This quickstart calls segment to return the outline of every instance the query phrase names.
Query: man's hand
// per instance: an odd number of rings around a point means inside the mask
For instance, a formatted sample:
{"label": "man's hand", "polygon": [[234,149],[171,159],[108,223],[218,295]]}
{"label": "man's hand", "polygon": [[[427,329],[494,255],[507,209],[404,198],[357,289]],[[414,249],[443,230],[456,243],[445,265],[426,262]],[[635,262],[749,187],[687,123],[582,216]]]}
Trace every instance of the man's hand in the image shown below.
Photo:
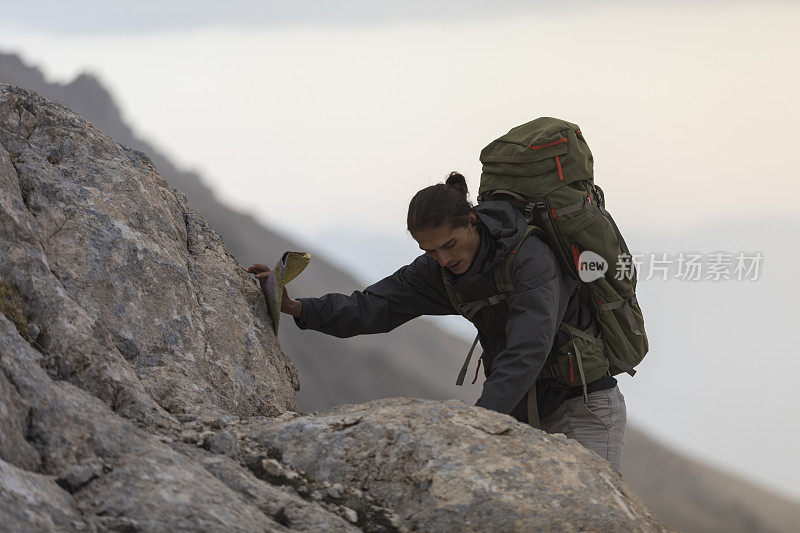
{"label": "man's hand", "polygon": [[[298,300],[292,300],[289,296],[286,288],[284,285],[281,301],[281,312],[292,315],[294,317],[300,317],[302,313],[302,303]],[[259,283],[262,290],[266,293],[267,279],[271,272],[270,268],[262,264],[253,264],[247,270],[249,273],[254,274]]]}

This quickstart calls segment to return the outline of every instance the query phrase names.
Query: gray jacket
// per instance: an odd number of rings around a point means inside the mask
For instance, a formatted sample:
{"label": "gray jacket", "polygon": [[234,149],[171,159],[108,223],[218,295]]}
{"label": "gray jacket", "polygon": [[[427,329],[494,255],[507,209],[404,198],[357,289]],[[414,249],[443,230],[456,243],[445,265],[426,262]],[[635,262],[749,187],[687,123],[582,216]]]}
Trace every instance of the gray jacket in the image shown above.
{"label": "gray jacket", "polygon": [[[560,267],[551,249],[535,235],[530,234],[519,249],[511,266],[511,276],[515,289],[507,301],[480,310],[473,319],[484,353],[486,379],[481,396],[476,405],[521,418],[527,393],[542,369],[552,348],[569,340],[558,328],[562,320],[577,327],[586,327],[592,316],[578,303],[577,292],[578,282]],[[302,298],[302,316],[294,320],[301,329],[312,329],[338,337],[387,332],[418,316],[457,314],[445,293],[438,262],[424,253],[393,274],[361,291],[348,295],[334,293],[315,298]],[[465,301],[477,300],[496,294],[493,278],[493,264],[504,259],[526,231],[525,217],[506,202],[490,201],[476,205],[482,246],[468,271],[457,277],[448,270],[455,291],[463,295]],[[559,395],[561,401],[566,396],[563,385]],[[540,398],[540,412],[543,416],[541,401],[547,398]]]}

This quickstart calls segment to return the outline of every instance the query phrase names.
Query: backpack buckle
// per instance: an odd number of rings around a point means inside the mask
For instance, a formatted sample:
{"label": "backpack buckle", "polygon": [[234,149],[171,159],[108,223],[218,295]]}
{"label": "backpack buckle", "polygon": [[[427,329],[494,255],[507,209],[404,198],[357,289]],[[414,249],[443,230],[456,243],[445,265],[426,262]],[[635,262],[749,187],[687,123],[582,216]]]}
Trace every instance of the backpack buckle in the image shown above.
{"label": "backpack buckle", "polygon": [[525,205],[522,211],[525,219],[528,224],[532,223],[534,219],[534,210],[537,205],[534,203],[529,203]]}

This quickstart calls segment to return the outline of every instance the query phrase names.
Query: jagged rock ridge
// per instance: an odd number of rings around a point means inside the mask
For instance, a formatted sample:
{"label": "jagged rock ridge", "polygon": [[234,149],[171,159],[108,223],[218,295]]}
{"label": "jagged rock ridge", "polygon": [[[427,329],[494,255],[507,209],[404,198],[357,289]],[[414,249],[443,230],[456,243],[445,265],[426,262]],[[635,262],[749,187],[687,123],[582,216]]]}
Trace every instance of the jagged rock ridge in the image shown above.
{"label": "jagged rock ridge", "polygon": [[58,105],[21,89],[0,85],[0,279],[19,292],[29,341],[5,315],[0,316],[0,519],[10,530],[201,530],[216,531],[355,530],[485,530],[493,524],[520,531],[538,527],[610,530],[659,530],[664,529],[602,460],[567,439],[547,436],[508,417],[461,404],[399,399],[343,408],[321,416],[295,416],[297,375],[272,334],[260,292],[208,225],[160,177],[146,156],[118,145],[81,118]]}

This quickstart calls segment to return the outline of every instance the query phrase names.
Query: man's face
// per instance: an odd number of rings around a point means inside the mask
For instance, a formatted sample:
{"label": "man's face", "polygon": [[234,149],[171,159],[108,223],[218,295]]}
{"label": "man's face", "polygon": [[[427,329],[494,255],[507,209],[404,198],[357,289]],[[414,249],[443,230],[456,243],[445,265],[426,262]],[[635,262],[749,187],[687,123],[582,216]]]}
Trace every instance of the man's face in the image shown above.
{"label": "man's face", "polygon": [[480,236],[475,225],[464,226],[453,228],[448,222],[436,228],[423,230],[412,233],[412,237],[418,242],[420,248],[436,260],[441,266],[449,268],[454,274],[462,274],[469,269],[480,247]]}

